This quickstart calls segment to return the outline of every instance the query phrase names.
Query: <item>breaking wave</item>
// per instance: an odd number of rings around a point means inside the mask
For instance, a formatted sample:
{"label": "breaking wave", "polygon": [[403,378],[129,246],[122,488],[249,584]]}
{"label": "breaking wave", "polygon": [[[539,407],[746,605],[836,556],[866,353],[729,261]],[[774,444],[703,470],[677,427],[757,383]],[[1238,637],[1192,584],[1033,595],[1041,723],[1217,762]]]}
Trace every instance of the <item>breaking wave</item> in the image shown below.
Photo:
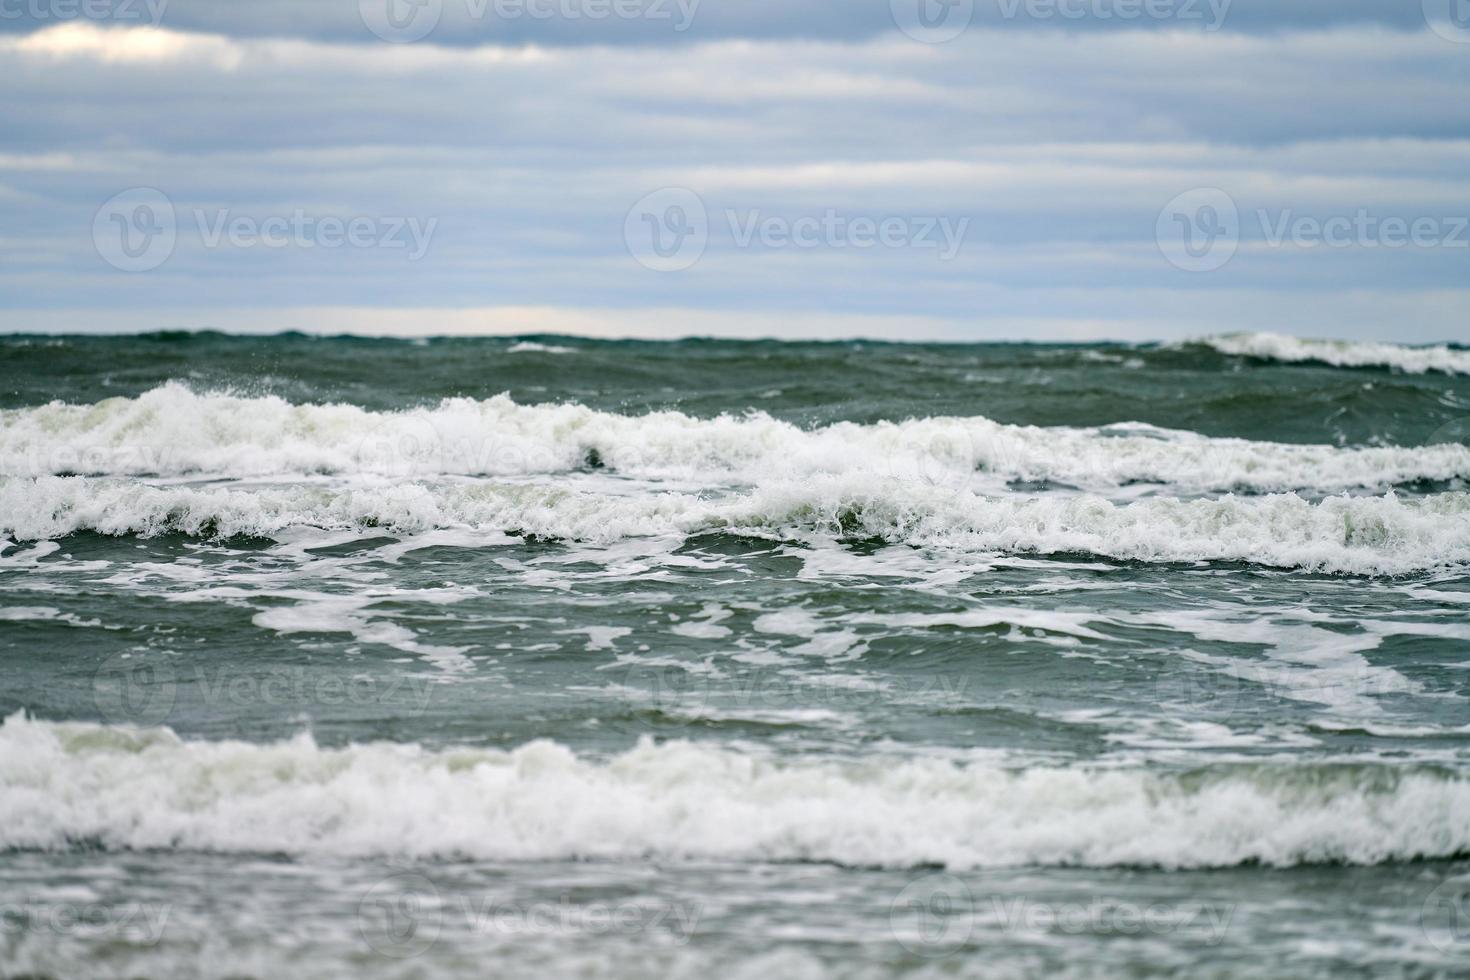
{"label": "breaking wave", "polygon": [[1046,495],[993,497],[896,481],[873,481],[847,476],[788,481],[718,496],[689,492],[622,492],[536,484],[472,481],[337,487],[290,484],[242,488],[169,486],[76,477],[0,478],[0,533],[21,540],[51,539],[87,530],[111,535],[177,533],[206,537],[273,536],[288,528],[383,529],[407,535],[439,528],[471,528],[554,539],[609,543],[623,538],[720,532],[794,538],[815,532],[966,552],[1085,553],[1120,559],[1172,562],[1226,561],[1359,574],[1397,574],[1470,562],[1470,493],[1445,493],[1422,498],[1341,496],[1313,502],[1294,494],[1185,500],[1153,497],[1122,504],[1094,496]]}
{"label": "breaking wave", "polygon": [[16,713],[0,730],[0,847],[55,850],[76,846],[312,855],[396,855],[512,860],[581,859],[710,859],[744,861],[820,861],[862,866],[970,868],[1027,865],[1219,867],[1251,862],[1282,866],[1329,862],[1360,864],[1460,855],[1470,851],[1470,781],[1440,769],[1347,764],[1246,764],[1181,774],[1071,768],[1013,770],[937,759],[777,760],[727,748],[681,742],[641,744],[605,762],[579,756],[555,743],[540,740],[510,751],[463,749],[431,751],[416,745],[377,743],[325,750],[306,735],[276,744],[185,741],[170,732],[31,720]]}
{"label": "breaking wave", "polygon": [[1318,362],[1339,367],[1385,367],[1413,374],[1436,372],[1451,374],[1470,374],[1470,350],[1452,348],[1446,345],[1418,347],[1376,342],[1304,339],[1266,332],[1232,334],[1198,341],[1225,354],[1289,363]]}
{"label": "breaking wave", "polygon": [[1166,485],[1186,492],[1381,489],[1424,481],[1470,479],[1470,447],[1454,443],[1414,448],[1340,448],[1217,438],[1140,424],[1085,428],[1005,425],[983,417],[930,418],[867,425],[845,422],[808,430],[760,413],[702,419],[671,411],[628,417],[571,404],[519,405],[507,397],[448,399],[429,409],[378,413],[347,404],[296,405],[279,398],[197,393],[173,382],[134,398],[114,398],[92,405],[55,404],[0,412],[0,475],[187,476],[245,477],[292,474],[362,474],[403,477],[549,474],[604,468],[626,477],[748,484],[825,474],[869,473],[949,486],[1003,486],[1009,481],[1049,482],[1103,493],[1133,484]]}

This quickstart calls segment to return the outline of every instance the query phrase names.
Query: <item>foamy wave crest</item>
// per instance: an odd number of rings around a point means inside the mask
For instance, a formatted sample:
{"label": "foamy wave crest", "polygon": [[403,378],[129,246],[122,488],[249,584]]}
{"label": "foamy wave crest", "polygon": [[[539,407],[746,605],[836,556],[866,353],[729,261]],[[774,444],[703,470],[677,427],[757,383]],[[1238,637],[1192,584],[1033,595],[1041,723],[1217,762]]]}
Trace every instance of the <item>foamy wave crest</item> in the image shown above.
{"label": "foamy wave crest", "polygon": [[646,742],[606,762],[582,758],[558,744],[541,740],[511,751],[456,749],[434,752],[415,745],[378,743],[323,750],[307,736],[276,744],[184,741],[169,731],[40,722],[15,714],[0,730],[0,848],[49,849],[99,845],[111,849],[169,848],[238,853],[443,856],[501,860],[690,858],[744,861],[827,861],[850,865],[905,867],[936,864],[956,868],[1031,865],[1218,867],[1253,861],[1279,866],[1324,862],[1367,864],[1470,852],[1470,781],[1429,769],[1317,764],[1235,766],[1178,776],[1124,770],[1034,769],[1019,771],[935,759],[777,760],[710,745]]}
{"label": "foamy wave crest", "polygon": [[1209,499],[1147,498],[1122,505],[1096,496],[993,496],[848,475],[807,478],[716,497],[691,493],[615,493],[540,484],[469,482],[345,487],[266,485],[246,489],[152,486],[136,482],[72,477],[0,478],[0,534],[23,540],[50,539],[81,531],[145,535],[174,532],[200,536],[271,535],[295,526],[337,529],[381,528],[406,535],[438,528],[463,527],[600,543],[633,537],[725,532],[796,538],[814,531],[967,552],[1044,553],[1083,552],[1112,558],[1170,562],[1221,560],[1359,574],[1397,574],[1470,562],[1470,493],[1445,493],[1422,498],[1332,496],[1316,503],[1293,494]]}
{"label": "foamy wave crest", "polygon": [[701,420],[675,411],[627,417],[570,404],[523,406],[502,395],[485,400],[449,399],[432,408],[379,414],[351,405],[295,405],[278,398],[202,394],[171,383],[132,399],[110,399],[92,406],[48,405],[0,412],[0,474],[22,477],[67,474],[250,477],[287,474],[362,474],[405,477],[562,473],[604,467],[632,477],[749,484],[828,473],[868,473],[948,486],[1001,485],[1010,480],[1047,481],[1103,492],[1129,484],[1154,483],[1195,491],[1338,490],[1470,478],[1470,447],[1454,443],[1418,448],[1340,448],[1224,439],[1136,424],[1091,428],[1043,428],[1000,424],[982,417],[924,419],[868,425],[841,423],[809,430],[758,413]]}
{"label": "foamy wave crest", "polygon": [[1444,346],[1413,347],[1386,343],[1304,339],[1266,332],[1235,334],[1204,339],[1200,342],[1226,354],[1285,362],[1318,362],[1341,367],[1386,367],[1414,374],[1437,372],[1452,374],[1470,374],[1470,350],[1459,350]]}

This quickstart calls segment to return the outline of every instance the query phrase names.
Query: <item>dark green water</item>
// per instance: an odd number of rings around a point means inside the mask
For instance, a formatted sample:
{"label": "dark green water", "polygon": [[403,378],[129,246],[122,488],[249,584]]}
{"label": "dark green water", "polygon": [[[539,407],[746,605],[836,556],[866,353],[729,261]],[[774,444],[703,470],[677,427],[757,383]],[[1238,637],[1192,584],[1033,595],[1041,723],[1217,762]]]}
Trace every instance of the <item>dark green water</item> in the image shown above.
{"label": "dark green water", "polygon": [[600,342],[565,338],[386,340],[159,335],[141,338],[0,338],[0,974],[72,976],[1451,976],[1470,951],[1470,351],[1294,345],[1266,336],[1172,347]]}

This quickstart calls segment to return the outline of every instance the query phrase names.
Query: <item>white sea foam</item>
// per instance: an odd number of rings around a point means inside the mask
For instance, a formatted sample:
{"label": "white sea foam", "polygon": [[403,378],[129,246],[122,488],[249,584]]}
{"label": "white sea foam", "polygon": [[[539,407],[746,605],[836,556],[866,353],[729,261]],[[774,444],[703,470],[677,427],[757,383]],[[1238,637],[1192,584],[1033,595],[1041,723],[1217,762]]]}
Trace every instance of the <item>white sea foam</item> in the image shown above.
{"label": "white sea foam", "polygon": [[295,405],[278,398],[197,393],[170,383],[135,398],[109,399],[94,405],[50,405],[0,411],[0,475],[37,476],[60,474],[249,477],[291,474],[370,474],[401,477],[566,473],[604,466],[624,477],[746,484],[824,474],[865,473],[948,487],[1002,487],[1008,480],[1049,481],[1102,493],[1139,483],[1168,485],[1188,492],[1234,490],[1254,492],[1383,488],[1414,481],[1470,478],[1470,447],[1453,443],[1413,448],[1341,448],[1216,438],[1140,424],[1080,428],[1003,425],[982,417],[924,419],[866,425],[845,422],[808,430],[760,413],[703,419],[671,411],[628,417],[571,404],[520,406],[504,395],[484,400],[448,399],[434,407],[398,412],[374,412],[350,405]]}
{"label": "white sea foam", "polygon": [[0,847],[54,849],[83,844],[115,848],[175,848],[225,852],[349,856],[373,854],[539,860],[562,858],[769,861],[811,860],[875,866],[1154,865],[1174,868],[1228,866],[1254,860],[1279,867],[1327,861],[1366,864],[1470,852],[1470,781],[1439,771],[1307,764],[1241,765],[1176,777],[1154,772],[1065,768],[1010,771],[990,764],[939,759],[775,759],[708,745],[646,742],[605,762],[584,758],[555,743],[538,741],[508,752],[380,743],[324,750],[305,735],[277,744],[184,741],[166,729],[140,730],[29,720],[16,713],[0,730]]}
{"label": "white sea foam", "polygon": [[442,528],[474,528],[497,536],[504,532],[605,544],[628,538],[678,539],[715,531],[798,539],[814,530],[969,553],[1086,553],[1114,558],[1168,562],[1222,560],[1347,573],[1397,574],[1470,562],[1470,493],[1454,492],[1419,498],[1339,496],[1313,502],[1294,494],[1183,500],[1159,497],[1119,504],[1093,495],[989,496],[854,475],[807,478],[719,496],[689,493],[608,493],[545,484],[469,481],[333,487],[293,484],[228,487],[154,486],[131,480],[100,480],[78,477],[0,478],[0,534],[19,539],[50,539],[85,530],[117,535],[175,532],[199,536],[276,535],[294,528],[383,529],[407,535]]}
{"label": "white sea foam", "polygon": [[1470,350],[1459,350],[1444,346],[1413,347],[1388,343],[1306,339],[1266,332],[1252,332],[1205,338],[1200,342],[1227,354],[1285,362],[1318,362],[1341,367],[1386,367],[1414,374],[1437,372],[1452,374],[1470,374]]}
{"label": "white sea foam", "polygon": [[76,627],[95,627],[103,625],[96,619],[84,619],[74,613],[63,613],[54,607],[36,606],[0,606],[0,622],[43,622],[58,623]]}

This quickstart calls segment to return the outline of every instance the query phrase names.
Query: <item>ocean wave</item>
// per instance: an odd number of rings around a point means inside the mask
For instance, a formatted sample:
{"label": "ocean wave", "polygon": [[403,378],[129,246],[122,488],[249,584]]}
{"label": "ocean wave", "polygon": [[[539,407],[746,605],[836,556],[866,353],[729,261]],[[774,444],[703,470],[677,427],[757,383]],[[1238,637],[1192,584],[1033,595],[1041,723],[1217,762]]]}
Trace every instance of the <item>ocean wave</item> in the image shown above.
{"label": "ocean wave", "polygon": [[196,392],[173,382],[134,398],[112,398],[93,405],[50,405],[0,411],[0,475],[208,476],[248,477],[285,474],[370,474],[405,477],[549,474],[605,468],[629,477],[746,484],[823,474],[868,473],[945,486],[1002,486],[1011,481],[1050,482],[1103,493],[1138,483],[1166,485],[1189,492],[1384,489],[1397,485],[1470,478],[1470,447],[1458,443],[1410,448],[1340,448],[1215,438],[1138,423],[1097,428],[1039,427],[1001,424],[983,417],[930,418],[866,425],[846,422],[808,430],[760,413],[703,419],[671,411],[628,417],[571,404],[519,405],[507,397],[446,399],[433,408],[377,413],[348,404],[293,404],[279,398]]}
{"label": "ocean wave", "polygon": [[902,868],[936,865],[957,869],[1024,865],[1222,867],[1254,862],[1280,867],[1325,862],[1366,864],[1470,853],[1470,781],[1441,769],[1340,764],[1238,764],[1184,774],[1069,768],[1009,769],[937,759],[775,759],[710,745],[647,742],[606,761],[584,758],[553,742],[539,741],[508,751],[376,743],[325,750],[306,735],[278,744],[185,741],[167,729],[146,730],[39,721],[15,713],[0,728],[0,847],[49,850],[78,846],[334,856],[393,855],[501,860],[618,859],[805,861]]}
{"label": "ocean wave", "polygon": [[1225,354],[1291,363],[1318,362],[1340,367],[1386,367],[1413,374],[1436,372],[1451,374],[1470,374],[1470,350],[1456,349],[1444,345],[1419,347],[1373,342],[1304,339],[1266,332],[1250,332],[1206,338],[1199,342]]}
{"label": "ocean wave", "polygon": [[1410,499],[1395,497],[1330,497],[1314,503],[1295,494],[1205,499],[1146,498],[1122,505],[1096,496],[991,496],[850,475],[807,478],[722,495],[682,492],[616,492],[557,485],[476,481],[338,486],[262,485],[246,488],[148,485],[137,481],[74,477],[0,478],[0,534],[22,540],[53,539],[81,531],[145,535],[173,532],[205,537],[272,536],[288,528],[381,529],[403,534],[460,527],[605,544],[625,538],[722,532],[797,539],[812,531],[962,552],[1077,553],[1155,562],[1239,561],[1262,565],[1363,574],[1398,574],[1470,562],[1470,494],[1457,492]]}

